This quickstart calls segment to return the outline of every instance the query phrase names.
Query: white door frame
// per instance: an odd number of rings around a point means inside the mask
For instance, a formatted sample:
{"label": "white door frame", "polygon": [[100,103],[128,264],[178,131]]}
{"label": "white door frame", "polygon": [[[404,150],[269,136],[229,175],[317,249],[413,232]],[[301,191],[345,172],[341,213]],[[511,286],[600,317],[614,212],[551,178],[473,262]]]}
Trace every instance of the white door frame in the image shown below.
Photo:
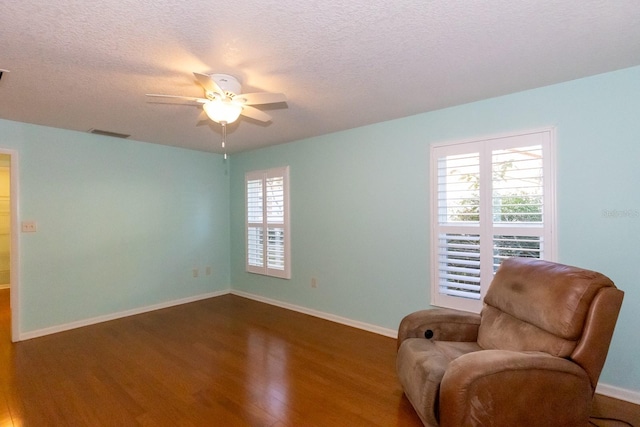
{"label": "white door frame", "polygon": [[11,315],[11,338],[12,342],[17,342],[20,338],[20,274],[19,229],[19,182],[18,159],[18,150],[0,148],[0,154],[5,154],[10,155],[10,219],[11,223],[10,232],[10,293]]}

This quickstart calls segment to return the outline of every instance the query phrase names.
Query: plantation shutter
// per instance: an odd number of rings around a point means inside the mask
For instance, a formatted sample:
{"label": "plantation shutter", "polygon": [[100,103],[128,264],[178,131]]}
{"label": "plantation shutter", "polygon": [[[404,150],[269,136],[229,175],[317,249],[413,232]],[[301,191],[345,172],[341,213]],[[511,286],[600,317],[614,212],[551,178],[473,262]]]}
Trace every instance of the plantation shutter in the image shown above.
{"label": "plantation shutter", "polygon": [[432,147],[432,180],[435,189],[432,193],[433,235],[432,304],[472,311],[481,310],[483,298],[496,270],[504,259],[514,256],[549,259],[553,259],[552,231],[553,227],[552,171],[549,151],[551,130],[456,144],[437,145]]}
{"label": "plantation shutter", "polygon": [[261,268],[264,267],[264,229],[263,212],[264,208],[263,185],[263,178],[251,179],[247,180],[247,262],[248,266]]}
{"label": "plantation shutter", "polygon": [[284,176],[276,176],[266,178],[266,196],[267,202],[266,207],[267,227],[267,267],[279,270],[284,270],[285,266],[284,220]]}
{"label": "plantation shutter", "polygon": [[493,269],[494,273],[504,259],[511,257],[541,258],[545,227],[543,219],[544,205],[544,174],[542,145],[492,150],[492,185]]}
{"label": "plantation shutter", "polygon": [[438,215],[437,240],[439,292],[445,295],[467,298],[476,300],[480,299],[480,224],[479,220],[480,206],[480,156],[478,151],[461,154],[445,154],[437,160],[438,189],[437,194]]}
{"label": "plantation shutter", "polygon": [[250,272],[284,278],[290,278],[289,222],[288,191],[289,169],[286,167],[260,171],[246,173],[246,236],[246,269]]}

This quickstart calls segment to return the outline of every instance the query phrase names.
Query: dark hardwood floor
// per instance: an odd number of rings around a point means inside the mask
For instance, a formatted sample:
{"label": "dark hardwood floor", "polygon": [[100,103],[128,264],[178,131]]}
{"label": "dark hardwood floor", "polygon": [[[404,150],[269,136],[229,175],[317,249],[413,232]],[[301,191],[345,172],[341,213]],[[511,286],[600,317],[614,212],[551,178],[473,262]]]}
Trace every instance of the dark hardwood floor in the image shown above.
{"label": "dark hardwood floor", "polygon": [[[0,426],[254,426],[422,426],[404,395],[395,376],[395,340],[309,316],[231,295],[219,297],[77,329],[14,344],[10,343],[8,290],[0,290]],[[602,416],[612,416],[619,407],[614,399],[605,398],[597,408]],[[629,417],[637,416],[637,406],[629,404]],[[624,425],[598,421],[601,426]]]}

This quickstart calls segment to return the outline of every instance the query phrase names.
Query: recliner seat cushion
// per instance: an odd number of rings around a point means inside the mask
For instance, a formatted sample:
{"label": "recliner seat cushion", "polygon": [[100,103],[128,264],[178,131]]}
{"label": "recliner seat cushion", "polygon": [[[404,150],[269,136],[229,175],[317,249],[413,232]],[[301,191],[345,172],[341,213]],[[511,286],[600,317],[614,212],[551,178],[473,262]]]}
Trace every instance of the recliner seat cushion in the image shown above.
{"label": "recliner seat cushion", "polygon": [[402,343],[398,351],[397,362],[397,371],[399,380],[409,400],[417,411],[419,416],[425,425],[432,426],[438,426],[438,413],[437,415],[439,389],[441,380],[451,361],[465,354],[482,349],[474,342],[459,342],[435,341],[418,338],[409,338]]}

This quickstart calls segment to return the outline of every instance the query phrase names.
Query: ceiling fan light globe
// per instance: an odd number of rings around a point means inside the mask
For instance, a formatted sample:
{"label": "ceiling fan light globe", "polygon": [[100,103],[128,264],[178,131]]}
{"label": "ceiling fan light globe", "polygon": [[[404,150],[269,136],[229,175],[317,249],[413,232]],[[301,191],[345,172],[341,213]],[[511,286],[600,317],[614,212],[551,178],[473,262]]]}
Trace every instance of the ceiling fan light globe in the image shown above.
{"label": "ceiling fan light globe", "polygon": [[204,104],[203,108],[208,117],[212,120],[218,123],[223,123],[229,124],[235,122],[238,118],[242,111],[242,106],[232,102],[220,100],[213,100]]}

